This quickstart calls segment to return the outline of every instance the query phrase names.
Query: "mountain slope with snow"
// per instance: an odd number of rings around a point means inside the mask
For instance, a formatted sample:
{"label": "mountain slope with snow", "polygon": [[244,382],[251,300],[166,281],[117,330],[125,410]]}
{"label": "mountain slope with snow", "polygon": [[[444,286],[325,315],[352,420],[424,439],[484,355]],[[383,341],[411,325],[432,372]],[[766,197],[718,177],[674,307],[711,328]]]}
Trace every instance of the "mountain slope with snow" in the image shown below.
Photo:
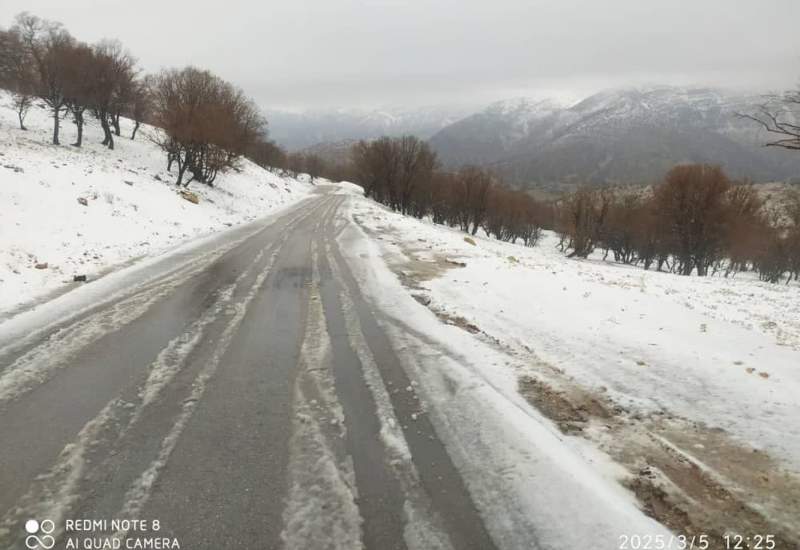
{"label": "mountain slope with snow", "polygon": [[516,144],[531,135],[538,135],[547,133],[556,121],[559,113],[566,106],[554,100],[535,101],[524,98],[495,102],[482,111],[456,122],[434,135],[430,141],[444,163],[449,166],[493,163],[514,148]]}
{"label": "mountain slope with snow", "polygon": [[750,121],[740,118],[736,114],[754,112],[765,99],[761,96],[740,94],[709,88],[664,87],[627,88],[604,91],[593,95],[569,107],[538,109],[503,109],[501,104],[495,104],[438,132],[430,141],[444,163],[452,167],[470,163],[488,165],[515,184],[540,186],[549,184],[590,182],[597,183],[641,183],[656,180],[676,163],[693,162],[720,164],[732,177],[747,177],[757,181],[787,180],[800,176],[800,156],[787,151],[762,147],[768,137]]}
{"label": "mountain slope with snow", "polygon": [[29,131],[18,130],[15,112],[5,107],[10,101],[9,94],[0,92],[0,238],[0,313],[7,314],[22,304],[51,292],[68,289],[75,275],[87,275],[90,280],[114,267],[138,258],[157,255],[186,241],[262,217],[280,207],[301,200],[311,189],[310,184],[273,174],[244,159],[237,170],[220,175],[213,187],[194,182],[189,189],[200,197],[197,205],[183,199],[174,185],[174,176],[166,171],[166,156],[146,137],[156,129],[143,126],[134,142],[128,139],[131,129],[129,121],[123,120],[122,133],[113,152],[100,145],[102,133],[94,119],[86,125],[83,148],[73,147],[74,129],[68,121],[62,122],[61,146],[50,144],[52,124],[49,111],[37,106],[32,109],[26,121]]}

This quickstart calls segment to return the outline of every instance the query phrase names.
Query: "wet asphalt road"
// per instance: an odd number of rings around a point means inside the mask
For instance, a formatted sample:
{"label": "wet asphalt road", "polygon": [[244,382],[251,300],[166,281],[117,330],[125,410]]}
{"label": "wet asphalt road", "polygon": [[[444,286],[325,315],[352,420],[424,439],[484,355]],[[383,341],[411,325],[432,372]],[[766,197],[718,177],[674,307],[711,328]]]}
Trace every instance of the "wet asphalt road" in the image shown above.
{"label": "wet asphalt road", "polygon": [[[291,208],[250,237],[199,252],[156,276],[143,280],[108,302],[0,350],[0,548],[25,548],[25,520],[53,520],[57,548],[64,548],[69,537],[118,539],[175,538],[183,549],[359,547],[386,549],[420,547],[494,548],[459,474],[421,406],[388,336],[381,330],[380,314],[361,293],[334,237],[349,220],[339,213],[346,196],[322,193]],[[66,529],[69,519],[142,519],[152,527],[148,532],[115,529],[107,525],[85,533]],[[402,452],[384,436],[388,414],[408,451]]]}

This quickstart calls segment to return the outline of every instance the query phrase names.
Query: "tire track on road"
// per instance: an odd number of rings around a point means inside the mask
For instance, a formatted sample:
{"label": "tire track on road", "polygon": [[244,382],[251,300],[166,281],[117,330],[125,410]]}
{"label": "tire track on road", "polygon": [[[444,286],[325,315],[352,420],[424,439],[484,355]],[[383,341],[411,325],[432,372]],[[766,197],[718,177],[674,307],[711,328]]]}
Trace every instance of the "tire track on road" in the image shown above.
{"label": "tire track on road", "polygon": [[[343,225],[337,229],[331,219],[328,231],[323,231],[326,257],[330,257],[330,271],[338,280],[342,293],[350,303],[363,335],[363,340],[379,371],[383,386],[387,388],[394,414],[402,430],[403,438],[408,446],[415,471],[435,513],[440,517],[454,548],[490,549],[495,547],[475,506],[460,474],[439,438],[427,414],[421,414],[420,402],[415,390],[415,382],[411,381],[397,356],[389,338],[376,319],[373,306],[367,302],[359,290],[358,283],[341,253],[335,238],[342,229]],[[339,201],[339,206],[344,200],[343,196]],[[345,226],[350,221],[342,220]]]}
{"label": "tire track on road", "polygon": [[[253,259],[232,285],[224,286],[215,291],[216,298],[212,305],[202,311],[200,317],[189,323],[182,334],[168,343],[146,374],[145,379],[130,396],[113,398],[94,418],[88,421],[76,438],[63,449],[53,467],[45,475],[40,475],[29,490],[5,516],[0,524],[0,541],[4,540],[21,521],[28,517],[49,517],[60,527],[60,520],[75,502],[79,495],[93,494],[93,487],[78,488],[83,479],[86,462],[90,455],[93,462],[100,464],[92,469],[94,478],[102,477],[102,472],[114,472],[120,465],[119,457],[125,457],[126,446],[134,444],[127,435],[146,409],[182,369],[187,358],[201,341],[211,336],[203,332],[207,327],[211,328],[226,307],[235,309],[233,320],[222,333],[222,339],[229,338],[246,312],[246,306],[242,312],[242,303],[249,304],[269,273],[269,269],[281,247],[297,224],[313,214],[315,208],[309,208],[292,217],[283,229],[280,238],[265,249],[258,251]],[[230,304],[241,282],[260,270],[243,302]],[[163,444],[160,459],[168,455],[169,445],[179,434],[174,425]],[[205,369],[192,386],[192,391],[203,393],[197,388],[204,387],[210,375]],[[199,398],[194,392],[186,402],[181,414],[189,416]],[[147,480],[155,480],[157,471],[151,467],[139,481],[139,489],[145,488]],[[129,501],[141,500],[143,491],[131,490]],[[263,266],[259,262],[265,254],[270,258]],[[103,467],[102,459],[108,460],[109,452],[112,460]],[[217,341],[217,354],[222,349]],[[180,424],[183,416],[179,416],[176,425]],[[190,271],[201,271],[202,266]]]}

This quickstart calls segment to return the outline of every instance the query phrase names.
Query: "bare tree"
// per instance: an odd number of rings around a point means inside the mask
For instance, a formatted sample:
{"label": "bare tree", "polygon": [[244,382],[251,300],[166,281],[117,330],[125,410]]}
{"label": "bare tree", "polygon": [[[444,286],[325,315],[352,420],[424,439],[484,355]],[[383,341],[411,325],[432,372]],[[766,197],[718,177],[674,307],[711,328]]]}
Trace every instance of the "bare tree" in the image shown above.
{"label": "bare tree", "polygon": [[726,195],[730,187],[730,182],[719,166],[703,165],[681,165],[674,168],[668,173],[663,184],[656,189],[655,199],[658,205],[671,240],[672,249],[679,264],[679,272],[684,275],[690,275],[695,268],[700,276],[708,275],[708,269],[717,259],[721,252],[724,242],[726,214]]}
{"label": "bare tree", "polygon": [[480,227],[484,223],[489,204],[489,195],[493,180],[492,174],[483,169],[472,165],[459,170],[457,177],[458,193],[455,201],[459,223],[461,229],[475,235]]}
{"label": "bare tree", "polygon": [[396,183],[399,172],[399,157],[397,150],[396,141],[387,136],[371,142],[361,141],[352,147],[351,157],[358,182],[365,189],[365,196],[373,198],[379,202],[390,205],[394,208],[397,203],[396,198]]}
{"label": "bare tree", "polygon": [[773,96],[754,113],[739,113],[740,117],[754,121],[769,133],[777,138],[765,144],[768,146],[777,147],[793,150],[800,150],[800,90],[787,92],[780,96]]}
{"label": "bare tree", "polygon": [[489,195],[489,202],[484,223],[484,227],[488,234],[498,239],[513,243],[520,239],[525,246],[535,246],[541,235],[545,209],[530,196],[523,192],[512,190],[502,185],[498,184],[491,187]]}
{"label": "bare tree", "polygon": [[33,69],[33,61],[29,52],[22,40],[18,30],[12,29],[7,31],[0,31],[0,85],[12,92],[12,106],[17,115],[20,129],[26,130],[24,120],[34,100],[35,84],[35,75]]}
{"label": "bare tree", "polygon": [[728,257],[725,273],[726,277],[740,271],[746,271],[753,264],[765,245],[764,238],[770,231],[769,224],[763,210],[763,202],[752,185],[746,184],[737,184],[730,188],[726,197],[726,217],[725,242],[724,247]]}
{"label": "bare tree", "polygon": [[612,199],[611,193],[605,189],[592,189],[588,187],[582,187],[566,199],[562,206],[562,224],[565,233],[569,238],[570,257],[586,258],[594,251],[597,244],[601,241]]}
{"label": "bare tree", "polygon": [[134,124],[130,139],[135,140],[136,135],[142,123],[151,115],[152,109],[151,85],[149,77],[135,81],[133,86],[130,109],[130,113]]}
{"label": "bare tree", "polygon": [[93,114],[99,121],[104,134],[102,144],[114,150],[114,138],[111,127],[116,112],[119,104],[118,97],[121,88],[129,82],[134,72],[135,61],[131,55],[123,49],[122,45],[117,41],[103,41],[94,46],[94,55],[93,72],[91,78],[91,106]]}
{"label": "bare tree", "polygon": [[92,85],[91,81],[95,60],[94,53],[90,47],[84,44],[76,44],[65,57],[65,79],[64,90],[66,107],[73,117],[73,121],[76,126],[77,136],[74,146],[81,147],[83,139],[84,113],[90,104],[92,97]]}
{"label": "bare tree", "polygon": [[[178,168],[177,185],[187,185],[195,179],[211,186],[219,172],[234,167],[238,157],[245,155],[263,134],[266,123],[253,102],[244,95],[242,91],[207,71],[188,67],[183,69],[164,71],[154,79],[152,92],[154,123],[163,130],[151,138],[167,153],[168,169],[176,162]],[[191,177],[184,183],[183,178],[187,170]]]}
{"label": "bare tree", "polygon": [[325,170],[325,162],[319,155],[311,153],[304,155],[304,162],[305,172],[309,175],[311,183],[313,183],[315,179],[319,178]]}
{"label": "bare tree", "polygon": [[130,66],[126,67],[117,74],[117,79],[111,105],[110,120],[114,133],[118,138],[121,134],[120,119],[124,112],[129,111],[132,105],[136,91],[137,82],[136,81],[135,62],[131,62]]}
{"label": "bare tree", "polygon": [[268,139],[264,134],[253,141],[246,155],[252,161],[263,168],[276,171],[280,173],[286,171],[288,167],[288,159],[286,151],[279,146],[274,142]]}
{"label": "bare tree", "polygon": [[395,194],[400,212],[408,215],[416,191],[421,187],[429,185],[432,173],[436,165],[436,155],[430,148],[427,143],[414,136],[407,135],[400,138],[395,138],[394,147],[397,158],[398,173],[395,183],[397,189]]}
{"label": "bare tree", "polygon": [[51,22],[23,12],[17,16],[14,31],[18,33],[32,60],[36,74],[34,89],[34,93],[44,101],[52,110],[53,124],[53,144],[59,145],[59,130],[61,114],[66,102],[65,88],[67,77],[68,58],[74,46],[74,39],[59,23]]}
{"label": "bare tree", "polygon": [[434,172],[431,181],[431,190],[429,195],[430,205],[430,212],[433,223],[453,225],[456,223],[455,218],[455,198],[457,195],[457,182],[455,174],[444,172]]}

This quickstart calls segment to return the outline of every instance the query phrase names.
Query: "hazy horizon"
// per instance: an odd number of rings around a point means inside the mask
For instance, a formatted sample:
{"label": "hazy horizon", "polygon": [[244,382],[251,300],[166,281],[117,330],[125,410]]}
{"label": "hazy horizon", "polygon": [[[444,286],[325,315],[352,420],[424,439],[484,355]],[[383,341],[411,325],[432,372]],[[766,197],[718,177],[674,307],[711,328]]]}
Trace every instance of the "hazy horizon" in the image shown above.
{"label": "hazy horizon", "polygon": [[222,7],[214,3],[191,3],[191,22],[181,18],[188,4],[182,1],[168,3],[77,0],[67,5],[53,0],[6,0],[0,7],[0,25],[7,27],[21,10],[63,23],[77,38],[91,43],[105,37],[118,38],[138,59],[144,71],[193,64],[210,70],[240,86],[265,109],[298,111],[363,108],[413,108],[442,105],[476,107],[507,98],[556,96],[577,100],[607,88],[648,84],[709,86],[760,91],[782,90],[796,86],[800,77],[800,38],[793,25],[800,15],[800,3],[794,0],[744,1],[707,0],[703,2],[619,0],[612,7],[585,0],[554,3],[528,0],[507,0],[503,2],[450,1],[343,0],[335,3],[315,0],[289,5],[255,6],[240,0],[232,0]]}
{"label": "hazy horizon", "polygon": [[396,113],[405,111],[414,112],[437,109],[455,111],[463,110],[470,113],[482,110],[494,104],[506,101],[523,100],[539,101],[546,100],[556,100],[565,108],[571,107],[598,93],[616,90],[633,89],[642,91],[665,87],[673,87],[677,89],[700,89],[707,88],[733,94],[752,95],[782,93],[786,88],[770,87],[765,86],[761,88],[734,85],[722,83],[700,83],[696,82],[668,83],[643,80],[639,82],[628,82],[616,84],[599,85],[595,88],[586,87],[567,89],[545,89],[535,88],[527,90],[509,90],[506,94],[499,90],[498,95],[487,95],[483,98],[459,101],[458,96],[448,101],[414,104],[390,103],[364,103],[356,105],[327,105],[303,107],[266,105],[266,111],[300,115],[307,114],[378,112]]}

